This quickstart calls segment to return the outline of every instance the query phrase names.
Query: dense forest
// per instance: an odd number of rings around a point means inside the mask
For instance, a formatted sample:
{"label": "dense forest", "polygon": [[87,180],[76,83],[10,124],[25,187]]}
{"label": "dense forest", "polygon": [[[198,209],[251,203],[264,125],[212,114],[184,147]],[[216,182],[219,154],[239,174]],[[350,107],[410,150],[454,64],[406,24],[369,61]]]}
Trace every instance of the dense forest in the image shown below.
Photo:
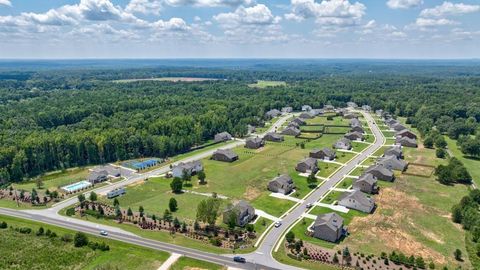
{"label": "dense forest", "polygon": [[[298,65],[298,69],[284,69],[280,66],[271,70],[264,66],[250,67],[171,67],[111,69],[107,68],[89,69],[79,68],[35,70],[22,70],[14,67],[2,68],[0,74],[0,176],[1,182],[20,181],[47,171],[147,156],[167,157],[185,151],[212,138],[215,133],[226,130],[238,136],[244,135],[247,130],[247,124],[262,125],[267,110],[288,105],[298,109],[305,103],[317,108],[327,104],[343,106],[350,100],[360,105],[369,104],[375,109],[385,109],[399,116],[404,116],[426,137],[433,129],[459,140],[464,152],[473,156],[480,155],[480,136],[475,136],[480,118],[480,78],[478,66],[470,64],[466,65],[418,67],[404,64],[396,66],[389,63],[388,68],[370,64],[363,66],[357,63],[349,65]],[[129,78],[148,78],[160,76],[185,76],[217,78],[222,80],[214,81],[180,83],[153,81],[118,83],[111,80]],[[257,79],[282,80],[288,82],[287,86],[262,89],[249,88],[248,84]],[[432,70],[437,70],[439,75],[432,75]]]}

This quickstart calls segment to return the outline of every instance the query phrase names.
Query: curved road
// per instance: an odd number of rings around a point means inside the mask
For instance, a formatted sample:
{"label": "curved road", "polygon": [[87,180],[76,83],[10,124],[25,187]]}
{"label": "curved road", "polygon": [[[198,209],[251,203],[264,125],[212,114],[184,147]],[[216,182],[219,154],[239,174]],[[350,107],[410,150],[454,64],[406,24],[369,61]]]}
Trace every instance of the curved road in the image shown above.
{"label": "curved road", "polygon": [[[267,233],[262,242],[254,253],[244,255],[248,261],[245,265],[233,262],[231,254],[225,255],[215,254],[144,238],[118,228],[99,224],[87,221],[61,216],[58,211],[77,202],[76,197],[65,200],[48,209],[40,210],[19,210],[0,208],[0,214],[33,220],[87,233],[98,235],[100,229],[106,230],[109,234],[109,238],[159,250],[175,253],[231,267],[246,269],[300,269],[295,267],[279,263],[272,256],[272,252],[279,241],[283,240],[283,235],[291,225],[295,223],[306,210],[306,204],[316,202],[338,183],[357,165],[374,153],[384,144],[385,138],[369,113],[363,113],[376,139],[374,143],[347,163],[318,188],[307,196],[304,201],[283,217],[282,226],[278,228],[273,228]],[[165,166],[156,170],[143,174],[132,174],[129,178],[111,185],[94,189],[98,193],[105,193],[115,188],[122,187],[143,179],[168,172],[171,167]],[[262,137],[268,132],[274,131],[294,115],[289,114],[282,117],[264,133],[258,135]],[[212,149],[182,160],[184,162],[202,159],[211,155],[216,149]],[[241,145],[245,142],[240,140],[218,148],[233,148]]]}

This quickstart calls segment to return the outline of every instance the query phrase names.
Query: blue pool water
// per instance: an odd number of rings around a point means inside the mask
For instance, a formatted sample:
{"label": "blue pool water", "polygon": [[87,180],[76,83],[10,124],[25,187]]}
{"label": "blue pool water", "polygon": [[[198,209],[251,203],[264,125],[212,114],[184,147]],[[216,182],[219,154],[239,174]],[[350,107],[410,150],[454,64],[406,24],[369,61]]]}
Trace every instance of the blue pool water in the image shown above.
{"label": "blue pool water", "polygon": [[62,189],[63,189],[69,192],[73,192],[82,189],[91,185],[91,183],[87,181],[82,181],[62,187]]}

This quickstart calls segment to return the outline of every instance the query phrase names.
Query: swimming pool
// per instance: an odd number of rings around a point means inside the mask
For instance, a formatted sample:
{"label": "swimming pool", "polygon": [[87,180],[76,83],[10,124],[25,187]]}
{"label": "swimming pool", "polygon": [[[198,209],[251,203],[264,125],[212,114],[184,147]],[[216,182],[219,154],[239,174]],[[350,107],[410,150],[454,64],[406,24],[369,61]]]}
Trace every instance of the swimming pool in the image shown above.
{"label": "swimming pool", "polygon": [[89,182],[84,180],[85,181],[82,181],[72,184],[62,187],[62,189],[66,190],[68,192],[74,192],[78,190],[82,189],[91,185],[93,185]]}

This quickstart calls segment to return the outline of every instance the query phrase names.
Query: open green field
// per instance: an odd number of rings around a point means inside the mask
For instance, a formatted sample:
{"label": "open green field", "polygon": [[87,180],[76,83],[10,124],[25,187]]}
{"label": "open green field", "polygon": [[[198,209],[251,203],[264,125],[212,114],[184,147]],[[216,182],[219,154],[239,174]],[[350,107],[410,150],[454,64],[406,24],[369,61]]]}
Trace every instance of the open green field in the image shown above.
{"label": "open green field", "polygon": [[[51,191],[56,190],[60,187],[86,179],[89,173],[87,168],[74,168],[64,171],[59,171],[44,175],[45,176],[40,176],[41,181],[42,179],[44,189],[48,189]],[[35,180],[29,181],[12,185],[17,189],[31,190],[33,188],[37,188]]]}
{"label": "open green field", "polygon": [[[138,211],[139,206],[143,206],[148,215],[154,214],[157,216],[162,216],[169,203],[170,198],[176,198],[178,205],[178,210],[172,214],[176,217],[187,222],[194,222],[196,215],[196,209],[199,202],[207,198],[206,196],[198,195],[189,193],[175,194],[171,192],[170,183],[172,179],[160,178],[151,178],[142,184],[138,184],[128,187],[125,195],[117,197],[121,207],[126,208],[130,207],[134,211]],[[105,197],[101,197],[100,200],[112,205],[114,200],[110,200]],[[225,206],[227,202],[221,199]]]}
{"label": "open green field", "polygon": [[447,137],[444,138],[446,139],[448,146],[448,148],[454,156],[460,160],[465,166],[468,170],[472,177],[477,187],[480,187],[480,159],[466,156],[462,153],[457,145],[457,142]]}
{"label": "open green field", "polygon": [[321,116],[318,116],[311,119],[306,119],[307,125],[316,125],[320,124],[329,125],[336,125],[345,126],[349,127],[350,121],[351,120],[345,119],[341,118],[343,117],[338,116],[334,116],[332,120],[328,120],[326,116],[325,115]]}
{"label": "open green field", "polygon": [[258,80],[257,82],[253,84],[249,84],[248,86],[250,87],[257,88],[263,88],[281,86],[285,86],[287,85],[286,82],[282,81],[274,81],[262,80]]}
{"label": "open green field", "polygon": [[321,138],[314,140],[305,143],[305,148],[310,150],[316,148],[321,149],[325,147],[332,148],[332,145],[339,139],[343,137],[343,135],[331,134],[324,134]]}
{"label": "open green field", "polygon": [[325,127],[325,133],[327,133],[344,134],[348,133],[350,131],[350,127],[332,127],[328,126],[330,127]]}
{"label": "open green field", "polygon": [[201,270],[205,269],[206,270],[219,270],[226,269],[226,268],[220,265],[191,258],[182,256],[168,269],[171,270],[193,270],[191,269]]}
{"label": "open green field", "polygon": [[[0,269],[97,269],[100,267],[107,269],[156,269],[169,257],[168,253],[145,248],[128,244],[121,242],[95,236],[88,235],[90,241],[104,242],[110,246],[110,251],[93,251],[90,247],[75,248],[72,242],[66,243],[60,240],[61,236],[67,234],[74,235],[75,231],[68,230],[63,228],[26,220],[0,215],[0,221],[6,221],[8,226],[21,227],[29,227],[34,231],[30,234],[22,234],[10,229],[6,229],[0,230],[0,247],[2,254],[0,261]],[[45,236],[35,236],[35,233],[41,225],[45,230],[49,229],[58,235],[56,239],[51,239]]]}

